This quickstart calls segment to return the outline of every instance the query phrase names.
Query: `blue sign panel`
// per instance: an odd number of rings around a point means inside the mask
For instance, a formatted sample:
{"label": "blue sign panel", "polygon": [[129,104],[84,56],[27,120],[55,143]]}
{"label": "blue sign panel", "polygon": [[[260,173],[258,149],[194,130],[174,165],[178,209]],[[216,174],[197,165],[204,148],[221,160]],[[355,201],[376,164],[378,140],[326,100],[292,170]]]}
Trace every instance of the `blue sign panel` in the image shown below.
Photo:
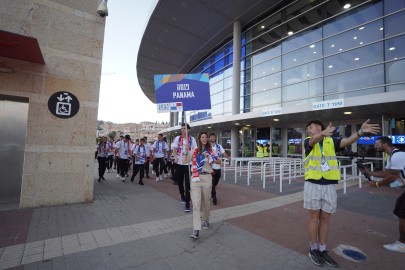
{"label": "blue sign panel", "polygon": [[365,136],[363,136],[359,138],[358,143],[358,144],[369,145],[374,145],[376,141],[376,139],[380,137],[381,136],[369,136],[371,137]]}
{"label": "blue sign panel", "polygon": [[205,73],[203,74],[169,74],[155,75],[154,80],[156,96],[156,100],[158,104],[165,103],[182,102],[183,107],[183,111],[187,111],[211,109],[209,79],[209,75]]}
{"label": "blue sign panel", "polygon": [[288,144],[301,144],[302,143],[302,139],[300,138],[296,138],[294,139],[288,139]]}
{"label": "blue sign panel", "polygon": [[405,144],[405,135],[393,135],[391,136],[390,136],[392,140],[392,143],[395,144]]}

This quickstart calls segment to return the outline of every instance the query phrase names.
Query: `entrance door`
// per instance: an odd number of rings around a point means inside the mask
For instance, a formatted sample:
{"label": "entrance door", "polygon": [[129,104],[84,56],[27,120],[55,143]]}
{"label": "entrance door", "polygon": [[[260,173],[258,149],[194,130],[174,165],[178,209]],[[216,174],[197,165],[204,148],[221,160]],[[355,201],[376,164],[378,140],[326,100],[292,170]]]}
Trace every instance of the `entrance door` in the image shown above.
{"label": "entrance door", "polygon": [[0,95],[0,176],[0,203],[18,203],[20,199],[25,147],[26,131],[28,111],[28,103],[5,100]]}

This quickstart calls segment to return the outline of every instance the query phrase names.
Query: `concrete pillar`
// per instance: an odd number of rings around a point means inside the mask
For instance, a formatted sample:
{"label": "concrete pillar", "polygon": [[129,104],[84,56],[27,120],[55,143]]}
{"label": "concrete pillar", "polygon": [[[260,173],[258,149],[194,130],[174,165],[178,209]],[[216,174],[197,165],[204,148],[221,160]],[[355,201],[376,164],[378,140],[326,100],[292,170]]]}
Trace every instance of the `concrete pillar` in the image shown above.
{"label": "concrete pillar", "polygon": [[[240,72],[241,72],[240,68],[241,46],[241,21],[235,21],[233,26],[233,77],[232,100],[232,114],[235,115],[240,113]],[[239,128],[236,126],[231,129],[231,157],[238,157],[239,153]]]}
{"label": "concrete pillar", "polygon": [[240,69],[241,47],[241,25],[240,21],[235,21],[234,23],[233,36],[233,77],[232,100],[232,113],[233,115],[241,113],[240,112],[240,75],[241,69]]}

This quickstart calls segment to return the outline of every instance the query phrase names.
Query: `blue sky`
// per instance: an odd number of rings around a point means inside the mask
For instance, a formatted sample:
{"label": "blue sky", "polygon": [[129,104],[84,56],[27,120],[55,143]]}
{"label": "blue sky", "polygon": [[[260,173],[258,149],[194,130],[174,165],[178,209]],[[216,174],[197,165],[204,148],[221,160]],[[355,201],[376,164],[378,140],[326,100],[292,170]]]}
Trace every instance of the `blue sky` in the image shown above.
{"label": "blue sky", "polygon": [[108,5],[109,14],[106,18],[106,23],[103,53],[102,72],[98,116],[98,120],[110,121],[117,123],[124,123],[133,122],[138,123],[142,121],[169,121],[169,113],[157,113],[157,106],[151,102],[144,95],[138,83],[136,68],[137,55],[140,43],[150,15],[155,7],[157,0],[109,0]]}

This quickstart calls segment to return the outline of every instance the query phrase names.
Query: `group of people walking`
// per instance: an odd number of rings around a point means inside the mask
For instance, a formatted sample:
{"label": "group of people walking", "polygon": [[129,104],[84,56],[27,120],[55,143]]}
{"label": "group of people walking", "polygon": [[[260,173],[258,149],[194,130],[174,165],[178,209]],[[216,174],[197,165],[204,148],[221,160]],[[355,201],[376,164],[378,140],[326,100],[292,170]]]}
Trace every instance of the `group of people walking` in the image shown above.
{"label": "group of people walking", "polygon": [[[143,179],[145,175],[149,179],[149,162],[153,161],[153,171],[156,176],[156,181],[162,181],[164,175],[170,171],[174,184],[178,185],[181,203],[184,203],[184,212],[191,212],[190,204],[193,203],[193,231],[191,235],[192,238],[198,238],[201,228],[208,229],[209,225],[210,206],[218,203],[216,188],[221,177],[221,173],[222,157],[228,158],[229,157],[221,145],[217,143],[217,139],[214,133],[201,132],[198,136],[197,141],[190,133],[190,126],[187,124],[182,124],[181,134],[174,139],[171,145],[168,144],[162,134],[158,134],[157,140],[152,144],[147,143],[147,137],[138,139],[133,142],[129,135],[121,136],[119,141],[114,142],[112,138],[101,137],[97,147],[98,160],[99,164],[99,182],[106,179],[104,177],[105,172],[112,172],[112,166],[116,161],[117,177],[124,183],[128,175],[128,171],[132,162],[133,170],[131,178],[132,183],[139,172],[139,184],[144,185]],[[202,209],[202,217],[199,210]]]}
{"label": "group of people walking", "polygon": [[[144,137],[133,144],[128,135],[114,145],[111,140],[101,139],[98,149],[99,159],[99,181],[104,180],[103,174],[106,168],[110,170],[112,165],[110,156],[116,154],[118,158],[118,169],[122,182],[127,171],[128,158],[133,157],[134,170],[130,181],[140,172],[139,184],[143,185],[142,178],[150,156],[153,160],[156,181],[161,181],[168,160],[172,161],[171,166],[175,182],[178,186],[181,203],[185,203],[184,212],[190,212],[190,203],[193,203],[193,230],[190,238],[199,238],[201,229],[208,229],[210,225],[209,221],[211,204],[216,205],[218,201],[216,191],[216,187],[221,177],[221,166],[223,157],[229,157],[221,145],[217,143],[215,133],[200,132],[196,140],[190,133],[190,125],[182,123],[181,134],[175,138],[170,146],[165,141],[162,134],[158,134],[158,139],[149,147]],[[326,128],[320,120],[309,121],[306,127],[308,136],[303,142],[304,158],[304,208],[308,210],[308,220],[309,256],[314,264],[320,266],[325,263],[336,268],[337,264],[328,254],[326,246],[330,225],[330,217],[337,209],[337,197],[334,185],[341,179],[336,153],[355,142],[366,133],[371,134],[378,134],[380,130],[379,124],[371,124],[369,119],[362,124],[360,129],[347,138],[332,138],[336,128],[330,123]],[[379,137],[376,142],[375,147],[377,151],[386,153],[389,157],[388,163],[384,171],[373,171],[362,169],[363,173],[383,178],[383,180],[369,183],[370,187],[393,186],[404,185],[403,180],[405,176],[405,152],[400,152],[393,146],[390,137]],[[391,244],[384,245],[384,248],[392,251],[405,252],[405,191],[397,200],[394,212],[399,218],[399,228],[400,236],[399,240]]]}
{"label": "group of people walking", "polygon": [[101,137],[97,146],[97,157],[99,165],[98,171],[99,175],[98,181],[105,180],[104,176],[105,172],[112,172],[113,166],[117,171],[117,177],[123,182],[125,182],[128,175],[128,171],[132,168],[131,182],[133,182],[135,177],[139,172],[139,184],[144,185],[143,181],[144,177],[150,178],[149,171],[150,163],[153,162],[153,171],[156,176],[156,181],[163,181],[163,172],[168,175],[168,171],[173,171],[168,143],[163,139],[163,135],[159,134],[157,139],[153,145],[147,142],[147,137],[145,137],[132,141],[129,135],[121,135],[119,140],[114,142],[113,137]]}

